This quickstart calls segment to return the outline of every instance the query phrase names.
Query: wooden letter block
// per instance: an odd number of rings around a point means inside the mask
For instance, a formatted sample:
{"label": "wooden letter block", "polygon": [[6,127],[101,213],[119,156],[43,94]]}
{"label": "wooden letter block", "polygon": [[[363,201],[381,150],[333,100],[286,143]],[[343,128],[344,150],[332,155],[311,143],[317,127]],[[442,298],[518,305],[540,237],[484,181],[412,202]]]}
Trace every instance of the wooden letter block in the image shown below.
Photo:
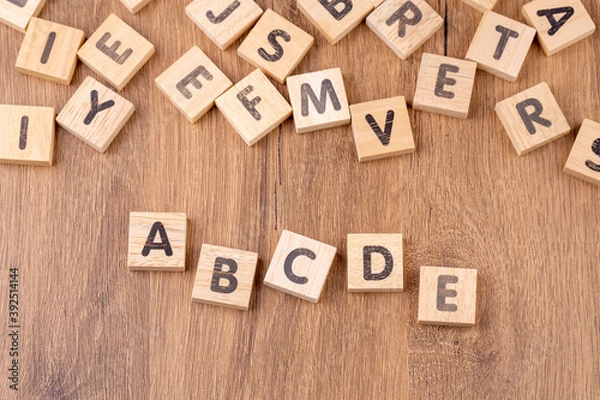
{"label": "wooden letter block", "polygon": [[139,11],[148,4],[152,0],[121,0],[121,1],[129,11],[133,14],[137,13]]}
{"label": "wooden letter block", "polygon": [[347,238],[348,292],[398,292],[403,291],[404,285],[403,254],[403,240],[401,234],[349,234]]}
{"label": "wooden letter block", "polygon": [[150,58],[155,52],[154,46],[146,39],[115,15],[111,14],[84,44],[78,52],[79,59],[90,68],[102,76],[114,87],[118,90],[123,89],[126,85]]}
{"label": "wooden letter block", "polygon": [[370,0],[374,7],[376,7],[380,5],[380,4],[384,2],[384,0]]}
{"label": "wooden letter block", "polygon": [[53,157],[55,138],[55,108],[26,106],[0,105],[0,121],[2,121],[3,131],[0,137],[0,163],[30,165],[51,166],[53,162]]}
{"label": "wooden letter block", "polygon": [[537,36],[542,48],[548,57],[593,34],[595,30],[595,24],[581,2],[578,0],[535,0],[523,6],[522,13],[526,21],[537,30]]}
{"label": "wooden letter block", "polygon": [[475,325],[476,319],[477,279],[477,269],[471,269],[433,267],[421,267],[420,274],[418,321],[422,324],[471,327]]}
{"label": "wooden letter block", "polygon": [[516,80],[535,36],[535,30],[527,25],[490,11],[485,12],[467,52],[466,59],[477,62],[479,69],[486,71],[501,78],[512,82]]}
{"label": "wooden letter block", "polygon": [[130,212],[128,259],[128,269],[133,270],[179,272],[185,271],[187,225],[186,213],[163,213],[141,212]]}
{"label": "wooden letter block", "polygon": [[562,137],[569,133],[571,128],[546,82],[537,85],[500,102],[496,104],[495,109],[498,116],[519,156],[523,155]]}
{"label": "wooden letter block", "polygon": [[467,118],[477,66],[474,62],[425,53],[422,58],[413,105],[413,109],[441,114],[457,118]]}
{"label": "wooden letter block", "polygon": [[300,11],[323,35],[331,45],[335,44],[361,23],[364,18],[372,11],[374,7],[370,0],[337,0],[333,1],[323,0],[297,0],[297,6]]}
{"label": "wooden letter block", "polygon": [[198,47],[194,46],[155,80],[155,82],[159,88],[186,117],[191,123],[195,123],[214,105],[216,98],[233,85],[227,77]]}
{"label": "wooden letter block", "polygon": [[312,46],[314,41],[313,37],[273,11],[268,8],[255,26],[238,49],[238,55],[282,84],[285,80],[301,61]]}
{"label": "wooden letter block", "polygon": [[401,96],[352,105],[350,107],[352,118],[352,128],[358,156],[360,162],[373,160],[415,152],[415,146],[405,98]]}
{"label": "wooden letter block", "polygon": [[462,0],[462,2],[470,6],[483,13],[484,13],[493,9],[496,4],[498,0]]}
{"label": "wooden letter block", "polygon": [[443,25],[443,18],[432,9],[427,2],[420,0],[388,0],[367,17],[367,24],[371,30],[385,42],[402,60],[406,59],[438,31]]}
{"label": "wooden letter block", "polygon": [[247,31],[259,18],[263,12],[261,8],[253,0],[238,0],[234,1],[230,0],[195,0],[186,7],[186,12],[188,16],[221,50],[225,50]]}
{"label": "wooden letter block", "polygon": [[91,77],[87,77],[80,87],[61,111],[56,120],[59,125],[98,151],[105,152],[108,147],[135,111],[133,104]]}
{"label": "wooden letter block", "polygon": [[287,119],[292,113],[292,108],[264,74],[261,70],[257,69],[247,76],[218,98],[216,104],[218,108],[246,143],[251,146],[261,139]]}
{"label": "wooden letter block", "polygon": [[0,22],[5,24],[21,32],[25,32],[27,26],[31,18],[37,16],[46,2],[46,0],[0,0]]}
{"label": "wooden letter block", "polygon": [[321,71],[292,76],[287,79],[288,91],[294,113],[294,120],[297,133],[303,133],[350,124],[350,114],[346,92],[340,68],[334,68]]}
{"label": "wooden letter block", "polygon": [[284,230],[276,248],[264,281],[265,285],[314,303],[318,302],[336,253],[336,248],[309,238]]}
{"label": "wooden letter block", "polygon": [[249,309],[258,257],[257,253],[204,244],[202,247],[192,294],[192,301],[228,307],[245,311]]}
{"label": "wooden letter block", "polygon": [[33,17],[30,22],[16,62],[16,69],[22,73],[49,80],[66,85],[70,85],[77,63],[77,52],[85,39],[84,31]]}
{"label": "wooden letter block", "polygon": [[564,172],[576,177],[600,186],[600,124],[585,118],[582,124],[566,164],[564,168]]}

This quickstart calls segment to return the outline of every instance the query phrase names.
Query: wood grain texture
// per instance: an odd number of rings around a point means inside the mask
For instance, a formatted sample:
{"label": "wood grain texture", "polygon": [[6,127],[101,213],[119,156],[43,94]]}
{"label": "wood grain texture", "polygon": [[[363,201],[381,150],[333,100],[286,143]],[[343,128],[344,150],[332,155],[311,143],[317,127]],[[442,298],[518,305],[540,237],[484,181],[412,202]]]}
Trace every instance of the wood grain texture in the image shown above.
{"label": "wood grain texture", "polygon": [[[476,76],[469,119],[461,120],[409,109],[417,150],[413,155],[359,164],[350,125],[305,135],[296,135],[291,118],[252,147],[247,147],[215,107],[193,126],[153,84],[153,80],[196,44],[236,83],[255,69],[236,55],[240,40],[223,53],[183,13],[188,0],[154,0],[134,16],[116,0],[80,0],[76,12],[72,2],[48,1],[39,17],[84,30],[89,37],[112,11],[154,44],[157,52],[120,94],[136,105],[136,112],[105,154],[98,153],[58,127],[53,168],[0,165],[0,261],[0,365],[7,369],[6,323],[8,267],[20,267],[22,328],[20,395],[9,390],[2,374],[1,399],[328,399],[591,399],[600,397],[600,269],[598,265],[599,187],[561,172],[575,139],[573,134],[519,158],[494,111],[495,103],[546,80],[575,133],[585,118],[595,119],[600,108],[600,32],[548,58],[535,41],[515,84],[482,72]],[[263,8],[271,8],[315,37],[315,45],[294,73],[341,67],[350,104],[404,95],[411,105],[423,51],[463,59],[482,14],[456,0],[430,2],[446,20],[445,27],[403,63],[363,23],[331,47],[290,1],[256,1]],[[126,267],[129,212],[137,210],[185,211],[189,220],[188,269],[183,273],[130,273]],[[332,244],[339,250],[318,305],[263,286],[262,281],[283,228]],[[259,253],[254,300],[248,313],[191,303],[191,295],[202,242]],[[474,328],[427,327],[417,323],[419,269],[423,264],[478,269],[478,322]],[[405,239],[405,288],[403,293],[347,293],[345,236],[352,232],[402,232]],[[61,109],[88,75],[98,76],[80,64],[70,87],[22,75],[13,68],[24,34],[1,25],[0,104],[27,104]],[[499,2],[494,10],[518,21],[524,0]],[[595,20],[600,14],[599,2],[582,1]]]}

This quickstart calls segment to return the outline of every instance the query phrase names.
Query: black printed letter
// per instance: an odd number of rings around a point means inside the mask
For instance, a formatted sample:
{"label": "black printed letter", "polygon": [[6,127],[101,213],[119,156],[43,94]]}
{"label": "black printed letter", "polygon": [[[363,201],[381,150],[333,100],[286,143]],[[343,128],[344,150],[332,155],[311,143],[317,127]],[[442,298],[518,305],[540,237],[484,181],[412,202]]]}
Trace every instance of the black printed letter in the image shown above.
{"label": "black printed letter", "polygon": [[502,34],[495,51],[493,57],[496,61],[500,59],[505,49],[508,42],[509,38],[518,38],[519,36],[518,32],[509,29],[500,25],[496,25],[496,31]]}
{"label": "black printed letter", "polygon": [[233,11],[240,6],[240,2],[236,0],[227,7],[222,13],[215,17],[212,11],[207,11],[206,15],[210,22],[214,24],[216,24],[220,23],[230,16]]}
{"label": "black printed letter", "polygon": [[8,0],[8,2],[9,2],[21,8],[22,8],[27,4],[28,0]]}
{"label": "black printed letter", "polygon": [[[568,6],[566,7],[554,8],[552,9],[538,10],[537,13],[538,16],[545,16],[548,20],[552,27],[548,30],[548,35],[552,36],[557,33],[564,24],[572,17],[574,13],[574,9]],[[554,16],[556,14],[561,14],[562,13],[564,14],[557,22]]]}
{"label": "black printed letter", "polygon": [[434,92],[435,96],[449,99],[453,99],[455,95],[453,92],[443,90],[445,85],[452,86],[456,85],[457,81],[455,79],[446,77],[447,72],[455,73],[459,73],[459,67],[454,65],[446,64],[441,64],[439,68],[438,75]]}
{"label": "black printed letter", "polygon": [[84,120],[84,125],[90,125],[94,119],[97,113],[114,106],[114,101],[110,100],[98,105],[98,92],[95,90],[91,90],[91,109],[90,111]]}
{"label": "black printed letter", "polygon": [[[234,274],[237,272],[238,266],[235,260],[220,257],[216,257],[211,284],[211,291],[219,293],[226,293],[226,294],[234,292],[237,288],[238,282]],[[230,282],[227,286],[220,286],[220,279]],[[223,264],[228,266],[228,271],[222,271]]]}
{"label": "black printed letter", "polygon": [[110,39],[111,35],[110,33],[106,32],[96,44],[97,49],[98,49],[102,52],[108,56],[114,61],[120,65],[124,64],[125,62],[133,52],[133,49],[130,48],[126,49],[120,56],[117,52],[122,42],[117,39],[110,47],[105,44]]}
{"label": "black printed letter", "polygon": [[[524,123],[528,131],[532,135],[537,132],[534,123],[535,122],[545,127],[549,127],[553,124],[550,121],[540,116],[543,110],[543,107],[539,100],[534,98],[530,98],[523,101],[517,104],[516,107],[522,120]],[[534,109],[532,113],[527,112],[527,107],[533,107]]]}
{"label": "black printed letter", "polygon": [[260,113],[255,109],[256,105],[261,102],[261,98],[258,96],[250,100],[246,96],[253,91],[253,86],[249,85],[244,89],[240,92],[237,95],[238,100],[242,103],[248,112],[258,121],[260,121],[262,117]]}
{"label": "black printed letter", "polygon": [[[365,246],[363,249],[363,271],[364,279],[368,281],[378,281],[386,279],[391,273],[393,269],[393,259],[392,255],[390,251],[384,247],[380,246]],[[385,265],[383,271],[379,273],[374,274],[372,271],[372,253],[378,253],[383,256],[385,261]]]}
{"label": "black printed letter", "polygon": [[56,32],[53,31],[49,33],[47,41],[45,45],[43,53],[40,61],[43,65],[47,63],[54,44],[56,37]]}
{"label": "black printed letter", "polygon": [[268,40],[270,45],[275,49],[275,54],[271,55],[262,47],[258,50],[258,54],[264,59],[271,62],[275,62],[280,60],[283,55],[284,51],[280,44],[277,41],[277,37],[281,37],[285,42],[289,42],[291,39],[290,35],[286,31],[277,29],[270,32],[268,36]]}
{"label": "black printed letter", "polygon": [[[152,226],[145,245],[141,253],[144,257],[148,256],[151,250],[164,250],[166,256],[172,256],[173,252],[163,224],[159,220],[152,225]],[[157,243],[154,242],[157,232],[159,233],[161,238],[161,242]]]}
{"label": "black printed letter", "polygon": [[24,115],[21,119],[20,130],[19,145],[19,149],[21,150],[25,150],[27,145],[27,135],[28,131],[29,117]]}
{"label": "black printed letter", "polygon": [[185,87],[191,84],[197,89],[202,89],[202,84],[197,78],[201,75],[208,81],[212,81],[213,77],[206,69],[204,66],[199,66],[177,83],[176,87],[180,92],[186,99],[192,99],[192,93]]}
{"label": "black printed letter", "polygon": [[[343,19],[347,14],[349,14],[353,7],[353,4],[351,0],[318,0],[320,4],[324,6],[329,13],[338,21]],[[340,4],[343,4],[343,8],[339,11],[336,7]]]}
{"label": "black printed letter", "polygon": [[446,289],[447,283],[456,284],[459,280],[457,276],[449,275],[440,275],[438,278],[437,301],[437,310],[447,312],[456,312],[458,308],[456,304],[446,304],[445,299],[451,297],[457,297],[457,294],[456,290],[450,289]]}
{"label": "black printed letter", "polygon": [[285,260],[284,265],[284,271],[287,278],[291,281],[298,284],[305,284],[308,282],[308,278],[295,275],[292,270],[292,266],[295,259],[300,256],[305,256],[312,260],[316,260],[316,254],[312,251],[308,249],[304,248],[298,248],[289,253]]}
{"label": "black printed letter", "polygon": [[369,125],[376,135],[383,146],[388,146],[390,142],[394,118],[395,114],[393,110],[388,110],[386,115],[385,130],[382,132],[380,127],[371,114],[367,114],[365,118]]}
{"label": "black printed letter", "polygon": [[[596,138],[598,139],[595,139],[591,146],[591,148],[594,153],[600,157],[600,138]],[[587,167],[596,172],[600,172],[600,164],[598,164],[590,160],[587,160],[586,163],[585,163]]]}
{"label": "black printed letter", "polygon": [[[390,26],[399,20],[398,31],[398,36],[401,38],[406,35],[406,29],[409,25],[413,26],[418,24],[422,19],[422,14],[419,8],[414,5],[411,1],[407,1],[393,14],[386,20],[386,25]],[[411,19],[407,18],[407,14],[409,11],[412,15]]]}
{"label": "black printed letter", "polygon": [[325,113],[327,102],[327,94],[329,94],[334,110],[338,111],[342,108],[332,83],[329,79],[324,79],[321,86],[320,99],[317,99],[312,87],[307,83],[302,84],[301,89],[301,116],[309,116],[308,103],[308,99],[310,96],[310,99],[315,106],[318,113],[321,114]]}

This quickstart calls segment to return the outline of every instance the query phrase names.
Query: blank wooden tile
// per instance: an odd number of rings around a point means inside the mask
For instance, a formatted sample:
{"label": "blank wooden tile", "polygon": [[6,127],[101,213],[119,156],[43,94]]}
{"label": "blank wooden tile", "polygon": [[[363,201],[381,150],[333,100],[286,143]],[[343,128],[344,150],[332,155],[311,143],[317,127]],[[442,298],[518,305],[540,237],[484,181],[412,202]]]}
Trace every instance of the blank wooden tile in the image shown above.
{"label": "blank wooden tile", "polygon": [[593,34],[595,30],[595,24],[583,5],[579,0],[537,0],[526,4],[522,8],[522,13],[526,21],[537,30],[537,36],[541,46],[547,56],[552,55]]}
{"label": "blank wooden tile", "polygon": [[111,14],[84,44],[78,52],[79,59],[90,68],[99,74],[118,90],[123,89],[126,85],[150,58],[155,52],[154,46],[141,35],[115,15]]}
{"label": "blank wooden tile", "polygon": [[233,85],[227,76],[195,45],[185,54],[158,77],[155,82],[159,88],[186,117],[191,123],[195,123],[199,119],[214,106],[216,98]]}
{"label": "blank wooden tile", "polygon": [[498,0],[462,0],[462,2],[470,6],[483,13],[492,10],[495,6]]}
{"label": "blank wooden tile", "polygon": [[19,106],[11,105],[0,105],[0,118],[3,128],[0,138],[0,163],[29,165],[52,166],[53,158],[55,138],[55,108],[47,107]]}
{"label": "blank wooden tile", "polygon": [[268,8],[238,49],[238,55],[282,84],[285,80],[301,61],[312,46],[314,41],[313,37],[287,20]]}
{"label": "blank wooden tile", "polygon": [[416,150],[405,98],[402,96],[390,98],[356,104],[350,106],[352,117],[352,128],[359,161],[362,162],[411,153]]}
{"label": "blank wooden tile", "polygon": [[427,2],[422,0],[406,1],[408,0],[388,0],[367,17],[367,24],[371,30],[385,42],[402,60],[406,59],[438,31],[443,25],[443,18],[431,8]]}
{"label": "blank wooden tile", "polygon": [[277,127],[292,114],[292,108],[264,74],[261,70],[257,69],[247,76],[215,100],[218,108],[246,143],[250,147]]}
{"label": "blank wooden tile", "polygon": [[121,1],[130,12],[134,14],[141,10],[144,7],[153,0],[121,0]]}
{"label": "blank wooden tile", "polygon": [[239,0],[233,1],[229,0],[225,1],[219,0],[195,0],[186,7],[186,12],[188,16],[221,50],[225,50],[254,25],[264,11],[252,0]]}
{"label": "blank wooden tile", "polygon": [[31,18],[37,16],[46,2],[46,0],[0,0],[0,22],[20,31],[21,32],[25,32],[27,26]]}
{"label": "blank wooden tile", "polygon": [[424,53],[422,59],[413,102],[413,109],[441,114],[457,118],[467,118],[477,66],[474,62],[436,55]]}
{"label": "blank wooden tile", "polygon": [[59,125],[98,151],[105,152],[108,147],[132,115],[134,111],[134,105],[91,77],[87,77],[59,114],[56,120]]}
{"label": "blank wooden tile", "polygon": [[258,258],[258,253],[244,251],[223,247],[203,244],[202,247],[192,294],[192,301],[228,307],[243,310],[249,309]]}
{"label": "blank wooden tile", "polygon": [[339,1],[331,1],[325,2],[318,0],[297,0],[297,6],[300,11],[323,35],[331,45],[335,44],[361,23],[374,7],[370,0],[352,0],[351,2]]}
{"label": "blank wooden tile", "polygon": [[297,133],[303,133],[350,124],[350,114],[346,92],[341,71],[338,67],[326,70],[287,77],[287,83],[290,100],[294,111],[294,120]]}
{"label": "blank wooden tile", "polygon": [[535,30],[527,25],[487,10],[484,14],[468,50],[465,59],[478,62],[478,68],[482,70],[509,81],[514,82],[517,78],[535,36]]}
{"label": "blank wooden tile", "polygon": [[475,325],[476,319],[477,284],[477,269],[472,269],[433,267],[421,267],[420,274],[418,320],[420,324],[469,327]]}
{"label": "blank wooden tile", "polygon": [[131,212],[129,225],[128,268],[132,270],[145,271],[156,271],[179,272],[185,271],[187,226],[186,213]]}
{"label": "blank wooden tile", "polygon": [[600,186],[600,124],[589,119],[585,119],[582,124],[575,141],[566,164],[564,168],[564,172],[576,177]]}
{"label": "blank wooden tile", "polygon": [[404,285],[403,252],[403,239],[401,234],[347,234],[347,262],[348,292],[398,292],[403,291]]}
{"label": "blank wooden tile", "polygon": [[311,302],[317,303],[327,278],[336,253],[336,248],[301,235],[284,230],[278,243],[264,280],[265,285]]}
{"label": "blank wooden tile", "polygon": [[16,69],[22,73],[49,80],[66,85],[70,85],[77,63],[77,52],[85,39],[84,31],[37,18],[32,18],[29,25],[16,62]]}
{"label": "blank wooden tile", "polygon": [[547,84],[543,82],[496,104],[495,109],[498,116],[519,156],[523,155],[564,136],[569,133],[570,127],[561,109]]}

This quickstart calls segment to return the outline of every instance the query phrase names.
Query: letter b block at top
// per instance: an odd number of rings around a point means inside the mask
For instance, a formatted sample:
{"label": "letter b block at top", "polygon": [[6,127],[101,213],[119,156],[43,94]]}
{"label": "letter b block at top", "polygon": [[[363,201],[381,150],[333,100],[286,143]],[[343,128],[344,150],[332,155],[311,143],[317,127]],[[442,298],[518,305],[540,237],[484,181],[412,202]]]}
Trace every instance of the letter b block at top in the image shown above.
{"label": "letter b block at top", "polygon": [[20,32],[24,32],[31,18],[37,16],[46,2],[46,0],[0,0],[0,22],[20,31]]}
{"label": "letter b block at top", "polygon": [[564,172],[576,177],[600,186],[600,124],[589,119],[585,119],[582,124],[577,136],[566,164],[564,168]]}

